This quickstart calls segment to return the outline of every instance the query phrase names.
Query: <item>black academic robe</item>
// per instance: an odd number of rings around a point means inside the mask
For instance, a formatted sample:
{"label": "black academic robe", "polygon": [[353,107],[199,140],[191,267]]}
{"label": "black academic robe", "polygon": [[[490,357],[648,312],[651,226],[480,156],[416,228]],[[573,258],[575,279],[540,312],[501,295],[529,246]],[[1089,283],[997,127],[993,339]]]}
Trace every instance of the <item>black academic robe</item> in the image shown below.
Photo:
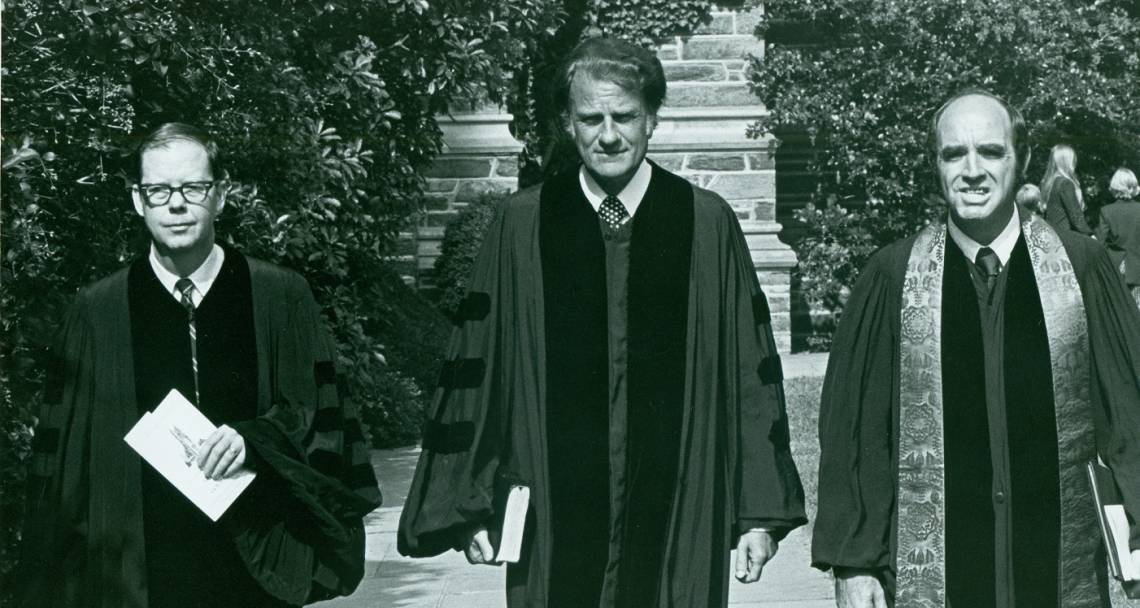
{"label": "black academic robe", "polygon": [[1122,269],[1124,280],[1131,287],[1140,286],[1140,201],[1125,199],[1116,201],[1101,208],[1099,213],[1100,219],[1096,230],[1097,238],[1105,245],[1114,264],[1118,269]]}
{"label": "black academic robe", "polygon": [[[245,567],[267,593],[294,606],[352,591],[363,575],[363,516],[379,505],[380,495],[354,408],[340,404],[336,388],[335,347],[323,328],[318,308],[305,281],[297,274],[227,249],[227,260],[248,264],[256,351],[257,417],[230,424],[243,436],[261,477],[280,488],[283,500],[273,503],[239,500],[221,520]],[[148,605],[142,494],[142,460],[122,439],[139,418],[128,296],[128,268],[80,290],[62,327],[48,396],[36,430],[30,474],[29,508],[17,577],[22,606],[144,607]]]}
{"label": "black academic robe", "polygon": [[[1051,386],[1050,347],[1038,291],[1023,234],[1000,278],[991,304],[980,302],[972,266],[947,237],[941,304],[941,375],[945,448],[945,591],[955,606],[1070,606],[1057,595],[1060,562],[1097,568],[1101,599],[1084,596],[1082,605],[1109,605],[1102,555],[1080,553],[1060,545],[1060,479],[1082,479],[1075,471],[1059,469],[1058,461],[1078,463],[1059,450]],[[867,264],[843,314],[832,349],[821,402],[819,512],[813,535],[813,565],[822,569],[840,567],[869,569],[877,572],[891,594],[898,565],[898,524],[900,379],[903,374],[900,341],[904,280],[916,236],[882,248]],[[1063,230],[1057,232],[1078,283],[1087,316],[1090,384],[1087,395],[1095,428],[1095,446],[1066,446],[1101,454],[1115,472],[1131,516],[1140,514],[1140,320],[1104,249],[1093,240]],[[1092,513],[1092,497],[1074,503]],[[908,434],[927,430],[908,427]],[[1073,490],[1088,495],[1087,486]]]}
{"label": "black academic robe", "polygon": [[[399,549],[404,555],[431,556],[453,548],[473,525],[492,525],[495,478],[507,478],[531,486],[532,510],[522,560],[507,571],[507,599],[510,606],[560,606],[567,598],[557,592],[587,580],[565,555],[568,530],[576,530],[596,566],[587,570],[602,605],[717,606],[726,603],[729,550],[740,527],[767,526],[781,534],[805,522],[802,487],[790,455],[779,364],[766,303],[734,212],[722,199],[654,166],[650,187],[633,220],[629,238],[627,291],[614,287],[611,267],[618,248],[605,244],[597,217],[581,194],[575,171],[514,195],[501,206],[485,238],[455,330],[423,444],[423,452],[400,522]],[[651,574],[636,568],[633,556],[655,542],[660,554]],[[563,483],[582,487],[604,503],[578,500],[571,509],[552,501],[572,500]],[[628,314],[624,328],[613,325],[611,298],[625,296]],[[616,364],[611,342],[614,331],[629,332],[624,360]],[[626,398],[614,400],[615,374],[627,374]],[[575,448],[566,441],[591,429],[594,439]],[[593,471],[604,483],[570,473],[575,467]],[[579,516],[591,503],[597,513],[593,522]]]}
{"label": "black academic robe", "polygon": [[1080,201],[1077,196],[1078,186],[1073,182],[1065,178],[1058,177],[1050,194],[1045,206],[1045,218],[1050,224],[1059,229],[1072,231],[1082,234],[1091,236],[1093,232],[1086,219]]}

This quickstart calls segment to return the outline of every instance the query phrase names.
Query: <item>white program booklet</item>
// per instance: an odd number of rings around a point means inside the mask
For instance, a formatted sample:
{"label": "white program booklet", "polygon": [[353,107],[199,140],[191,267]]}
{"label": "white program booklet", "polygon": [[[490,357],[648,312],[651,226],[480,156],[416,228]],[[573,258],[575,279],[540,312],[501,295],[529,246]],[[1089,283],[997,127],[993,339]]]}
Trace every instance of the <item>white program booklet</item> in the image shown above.
{"label": "white program booklet", "polygon": [[244,467],[227,477],[217,480],[208,479],[196,463],[199,447],[217,428],[177,390],[171,390],[154,411],[145,413],[124,438],[133,449],[213,521],[217,521],[254,479],[255,473]]}

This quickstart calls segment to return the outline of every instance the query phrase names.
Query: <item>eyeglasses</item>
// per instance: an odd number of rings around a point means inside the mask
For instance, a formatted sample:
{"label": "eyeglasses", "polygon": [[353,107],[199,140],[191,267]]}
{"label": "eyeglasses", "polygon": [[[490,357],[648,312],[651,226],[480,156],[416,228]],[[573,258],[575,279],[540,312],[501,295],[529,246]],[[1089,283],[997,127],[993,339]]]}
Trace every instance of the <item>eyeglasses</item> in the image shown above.
{"label": "eyeglasses", "polygon": [[219,182],[215,181],[201,181],[197,182],[186,182],[176,188],[167,184],[138,184],[137,187],[147,205],[151,207],[159,207],[168,204],[174,192],[178,192],[186,203],[200,205],[205,202],[211,189]]}

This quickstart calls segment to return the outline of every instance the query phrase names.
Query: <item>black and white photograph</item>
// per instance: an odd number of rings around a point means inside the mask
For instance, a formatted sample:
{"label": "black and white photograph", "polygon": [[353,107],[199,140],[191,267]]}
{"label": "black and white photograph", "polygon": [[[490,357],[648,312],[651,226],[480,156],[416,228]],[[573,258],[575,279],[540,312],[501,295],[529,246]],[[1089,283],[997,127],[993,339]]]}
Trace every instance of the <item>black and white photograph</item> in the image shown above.
{"label": "black and white photograph", "polygon": [[0,608],[1140,608],[1140,2],[1125,0],[0,0]]}

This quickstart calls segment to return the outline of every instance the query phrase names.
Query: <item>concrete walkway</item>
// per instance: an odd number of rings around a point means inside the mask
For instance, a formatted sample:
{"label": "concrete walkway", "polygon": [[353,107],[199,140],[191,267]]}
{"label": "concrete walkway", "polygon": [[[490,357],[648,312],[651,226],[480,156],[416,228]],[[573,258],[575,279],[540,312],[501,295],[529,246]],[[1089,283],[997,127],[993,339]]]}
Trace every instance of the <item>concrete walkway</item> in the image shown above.
{"label": "concrete walkway", "polygon": [[[435,558],[414,560],[400,556],[396,550],[396,531],[400,510],[404,503],[419,453],[419,448],[373,451],[372,460],[384,493],[384,505],[366,518],[367,537],[365,578],[353,596],[316,604],[322,608],[503,608],[505,568],[469,565],[460,553],[453,551]],[[730,589],[730,605],[737,608],[834,608],[832,584],[828,575],[810,568],[810,530],[805,527],[797,530],[782,542],[777,556],[766,568],[759,583],[745,586],[733,580]],[[783,358],[785,377],[822,376],[827,355],[787,355]]]}

